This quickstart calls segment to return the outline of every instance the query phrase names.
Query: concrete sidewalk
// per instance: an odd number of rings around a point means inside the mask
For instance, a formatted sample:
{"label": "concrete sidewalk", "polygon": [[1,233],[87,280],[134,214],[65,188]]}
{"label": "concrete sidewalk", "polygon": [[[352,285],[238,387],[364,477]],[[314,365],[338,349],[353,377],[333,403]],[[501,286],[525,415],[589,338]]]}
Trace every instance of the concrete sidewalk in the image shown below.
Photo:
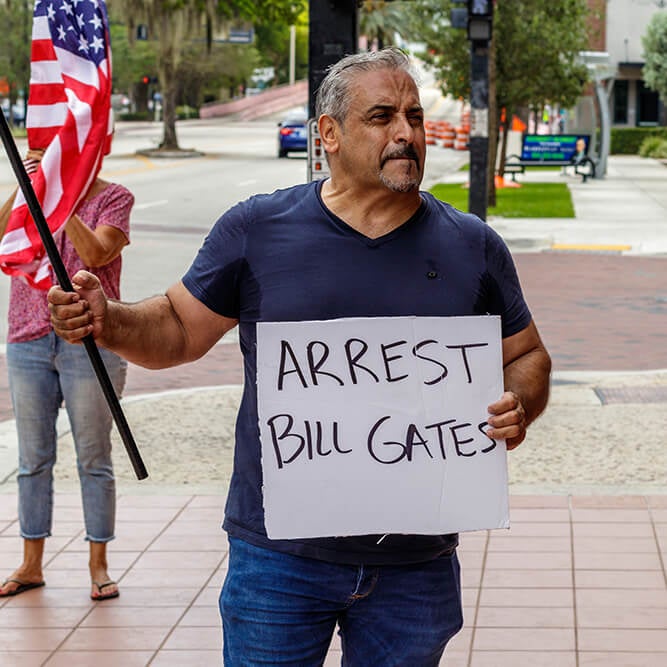
{"label": "concrete sidewalk", "polygon": [[[463,534],[461,553],[466,626],[449,647],[443,663],[450,667],[661,667],[667,663],[667,449],[664,444],[667,391],[667,265],[667,168],[659,162],[631,157],[611,157],[607,178],[583,182],[546,171],[525,178],[564,180],[570,185],[577,215],[576,219],[489,220],[512,247],[527,296],[549,349],[556,352],[552,399],[545,415],[532,426],[527,442],[510,455],[511,530]],[[169,371],[150,372],[131,367],[124,406],[151,476],[145,482],[136,482],[118,439],[115,456],[119,485],[118,539],[110,545],[111,574],[120,582],[121,598],[103,603],[90,603],[80,504],[66,422],[61,423],[54,535],[47,543],[46,587],[0,602],[0,662],[3,666],[220,665],[221,634],[216,602],[225,569],[226,541],[219,527],[231,465],[233,422],[242,380],[238,345],[219,344],[201,362]],[[0,570],[7,575],[20,560],[15,490],[16,445],[11,421],[0,422]],[[465,179],[465,174],[441,171],[452,159],[432,149],[427,181]],[[7,405],[6,372],[0,367],[0,410]],[[335,640],[326,665],[340,664],[339,646]]]}

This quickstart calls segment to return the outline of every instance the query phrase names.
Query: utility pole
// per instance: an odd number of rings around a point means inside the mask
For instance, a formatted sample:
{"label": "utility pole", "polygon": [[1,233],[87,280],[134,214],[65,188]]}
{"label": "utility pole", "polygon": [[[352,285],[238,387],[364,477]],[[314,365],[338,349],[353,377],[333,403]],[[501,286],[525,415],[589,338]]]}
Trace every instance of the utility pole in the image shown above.
{"label": "utility pole", "polygon": [[489,50],[492,34],[493,0],[468,0],[468,21],[467,26],[471,52],[471,125],[469,142],[470,164],[469,211],[485,221],[487,216],[488,168],[489,151],[488,122],[489,90]]}
{"label": "utility pole", "polygon": [[309,5],[309,115],[312,119],[315,114],[315,101],[317,91],[329,67],[346,55],[356,53],[358,41],[357,0],[310,0]]}

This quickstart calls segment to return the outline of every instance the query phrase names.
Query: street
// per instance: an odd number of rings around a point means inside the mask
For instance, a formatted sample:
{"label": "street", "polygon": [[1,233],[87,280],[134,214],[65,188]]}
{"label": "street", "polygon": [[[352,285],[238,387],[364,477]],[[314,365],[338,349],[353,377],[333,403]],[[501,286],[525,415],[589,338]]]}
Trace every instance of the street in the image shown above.
{"label": "street", "polygon": [[[489,219],[489,223],[506,239],[513,253],[533,313],[554,359],[556,371],[601,370],[624,371],[666,369],[664,331],[667,236],[665,218],[667,169],[656,162],[623,156],[611,158],[609,177],[582,184],[577,180],[569,183],[577,214],[577,219]],[[145,157],[136,151],[155,148],[163,135],[160,123],[118,123],[111,155],[104,161],[102,177],[125,184],[135,195],[130,246],[123,252],[122,298],[133,301],[161,292],[184,274],[212,224],[229,206],[258,192],[268,192],[306,180],[306,156],[294,153],[286,159],[277,159],[277,118],[235,123],[229,120],[185,121],[178,124],[180,147],[202,152],[199,157]],[[458,167],[467,161],[467,152],[442,149],[429,146],[423,189],[439,181],[466,180]],[[150,391],[163,387],[166,375],[192,379],[195,367],[186,372],[174,370],[156,375],[135,368],[128,379],[128,392]],[[0,155],[0,197],[7,197],[15,185],[5,154]],[[0,280],[0,347],[6,340],[6,311],[9,280]],[[238,382],[239,363],[225,363],[218,383]],[[630,257],[613,250],[594,251],[593,243],[626,243]],[[216,384],[211,374],[216,365],[208,360],[205,384]],[[543,172],[534,177],[562,179],[558,172]],[[573,244],[571,251],[554,251],[562,242]],[[214,355],[231,355],[231,350],[211,351]],[[145,374],[148,385],[134,382]],[[18,150],[25,152],[25,140],[21,141]],[[6,379],[0,375],[0,390]]]}

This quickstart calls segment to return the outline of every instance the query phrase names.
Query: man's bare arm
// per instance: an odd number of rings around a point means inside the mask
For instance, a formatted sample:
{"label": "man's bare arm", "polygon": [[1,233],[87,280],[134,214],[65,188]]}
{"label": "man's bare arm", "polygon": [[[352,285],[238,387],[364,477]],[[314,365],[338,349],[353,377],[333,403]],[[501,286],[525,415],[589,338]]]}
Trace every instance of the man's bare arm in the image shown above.
{"label": "man's bare arm", "polygon": [[525,439],[527,426],[539,416],[546,406],[549,394],[549,380],[551,368],[551,359],[542,342],[534,322],[518,333],[503,340],[503,359],[505,392],[499,401],[488,407],[493,416],[488,420],[492,428],[487,432],[490,437],[506,440],[507,448],[511,450],[520,444]]}
{"label": "man's bare arm", "polygon": [[89,272],[79,271],[72,279],[75,293],[65,292],[59,287],[52,287],[48,295],[53,326],[56,333],[69,342],[77,343],[91,333],[98,343],[136,364],[153,369],[170,367],[200,358],[228,331],[237,324],[237,320],[220,316],[209,309],[192,295],[180,281],[170,287],[165,295],[155,296],[134,304],[107,300],[96,277]]}

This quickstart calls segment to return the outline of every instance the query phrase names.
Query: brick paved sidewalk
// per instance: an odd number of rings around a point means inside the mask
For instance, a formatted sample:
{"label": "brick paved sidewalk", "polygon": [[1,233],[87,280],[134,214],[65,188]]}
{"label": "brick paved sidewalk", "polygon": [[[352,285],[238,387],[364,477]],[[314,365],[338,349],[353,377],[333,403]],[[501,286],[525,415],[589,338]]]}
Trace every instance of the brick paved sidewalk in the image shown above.
{"label": "brick paved sidewalk", "polygon": [[[461,558],[465,627],[449,645],[441,665],[452,667],[663,667],[667,664],[667,596],[665,564],[667,557],[667,496],[554,496],[512,496],[511,503],[512,528],[508,531],[486,531],[462,535]],[[76,495],[58,494],[54,536],[47,541],[46,587],[0,601],[0,663],[4,667],[142,667],[213,667],[220,664],[221,636],[217,599],[225,571],[227,546],[222,532],[215,529],[222,519],[222,495],[133,495],[120,493],[117,540],[110,544],[110,573],[120,582],[121,596],[116,600],[94,603],[88,599],[87,547],[83,539],[80,503]],[[20,558],[14,494],[0,495],[0,567],[7,572]],[[339,641],[335,638],[325,665],[340,665]]]}

